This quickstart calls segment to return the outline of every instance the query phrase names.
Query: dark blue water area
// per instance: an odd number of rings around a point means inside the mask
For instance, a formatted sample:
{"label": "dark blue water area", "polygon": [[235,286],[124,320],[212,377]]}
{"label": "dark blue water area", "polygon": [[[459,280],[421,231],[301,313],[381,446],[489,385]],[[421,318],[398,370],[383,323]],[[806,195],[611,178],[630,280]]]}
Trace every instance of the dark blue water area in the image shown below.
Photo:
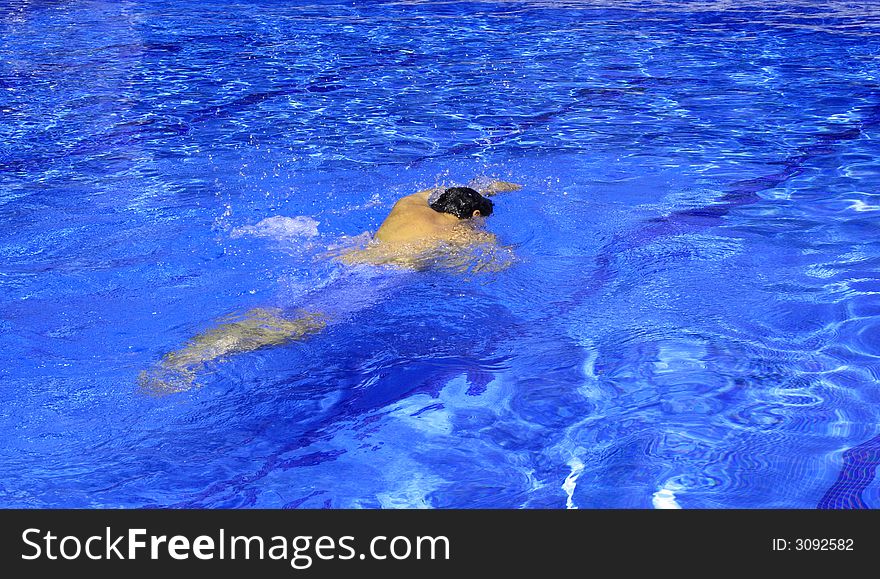
{"label": "dark blue water area", "polygon": [[[12,1],[0,2],[0,501],[4,507],[869,508],[880,506],[880,404],[880,220],[880,10],[838,2],[408,2]],[[499,195],[487,226],[516,258],[509,269],[411,272],[341,265],[326,252],[374,232],[398,197],[439,184],[460,184],[481,175],[522,183],[523,190]],[[156,397],[138,387],[138,375],[223,317],[258,307],[332,310],[333,323],[307,339],[208,363],[192,390]]]}

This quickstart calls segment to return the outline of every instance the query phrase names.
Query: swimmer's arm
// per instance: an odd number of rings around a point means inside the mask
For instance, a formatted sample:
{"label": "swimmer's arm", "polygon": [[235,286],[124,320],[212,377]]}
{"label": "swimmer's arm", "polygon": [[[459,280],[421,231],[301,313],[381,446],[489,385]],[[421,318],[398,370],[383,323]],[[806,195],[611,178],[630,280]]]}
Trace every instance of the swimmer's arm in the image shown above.
{"label": "swimmer's arm", "polygon": [[500,243],[496,235],[490,232],[479,229],[472,229],[465,236],[453,242],[452,249],[442,264],[451,269],[462,273],[473,272],[501,272],[511,267],[516,261],[514,247]]}
{"label": "swimmer's arm", "polygon": [[380,244],[369,246],[363,249],[356,249],[347,251],[334,258],[348,265],[357,265],[361,264],[377,266],[392,266],[399,268],[413,270],[425,269],[429,260],[423,255],[419,253],[419,247],[415,245],[393,246],[389,248]]}
{"label": "swimmer's arm", "polygon": [[499,246],[497,237],[494,233],[481,229],[470,229],[468,236],[468,241],[470,245],[480,245]]}
{"label": "swimmer's arm", "polygon": [[367,264],[374,264],[376,261],[375,251],[371,251],[371,248],[363,249],[358,248],[356,249],[347,250],[340,254],[333,256],[332,257],[343,263],[348,265]]}
{"label": "swimmer's arm", "polygon": [[522,185],[510,182],[499,180],[482,181],[478,179],[474,179],[469,185],[481,194],[485,196],[492,196],[504,192],[516,191],[522,189]]}

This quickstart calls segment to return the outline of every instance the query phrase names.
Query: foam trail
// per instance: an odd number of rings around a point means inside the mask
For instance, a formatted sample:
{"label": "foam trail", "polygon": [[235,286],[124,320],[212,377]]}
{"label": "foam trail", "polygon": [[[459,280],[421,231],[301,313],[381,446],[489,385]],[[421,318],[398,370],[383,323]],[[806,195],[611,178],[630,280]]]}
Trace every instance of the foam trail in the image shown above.
{"label": "foam trail", "polygon": [[567,463],[571,470],[571,471],[563,483],[562,488],[566,493],[567,497],[566,502],[566,509],[577,509],[578,507],[574,504],[573,495],[576,485],[577,480],[584,470],[585,465],[578,457],[572,457]]}

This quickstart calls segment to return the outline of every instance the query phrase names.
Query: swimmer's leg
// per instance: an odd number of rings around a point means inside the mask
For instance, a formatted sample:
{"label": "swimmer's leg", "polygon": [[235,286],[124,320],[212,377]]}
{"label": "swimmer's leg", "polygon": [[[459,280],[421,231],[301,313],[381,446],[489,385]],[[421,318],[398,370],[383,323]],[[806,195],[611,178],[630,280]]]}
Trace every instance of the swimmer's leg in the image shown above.
{"label": "swimmer's leg", "polygon": [[327,325],[324,317],[315,313],[303,313],[293,318],[280,316],[282,310],[257,308],[237,317],[231,317],[217,326],[191,339],[182,349],[166,354],[155,368],[140,373],[139,382],[142,389],[155,394],[164,394],[183,391],[192,387],[197,374],[208,362],[234,354],[252,351],[265,347],[279,345],[304,338],[323,329]]}

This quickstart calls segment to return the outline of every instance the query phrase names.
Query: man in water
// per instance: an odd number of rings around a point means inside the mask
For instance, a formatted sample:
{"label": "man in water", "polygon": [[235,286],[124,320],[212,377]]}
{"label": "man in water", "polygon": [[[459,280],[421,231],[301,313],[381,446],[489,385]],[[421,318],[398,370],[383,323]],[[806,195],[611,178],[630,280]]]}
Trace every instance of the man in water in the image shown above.
{"label": "man in water", "polygon": [[[474,249],[479,246],[497,247],[494,235],[481,229],[483,219],[493,212],[493,202],[487,197],[501,192],[519,190],[521,185],[495,180],[482,182],[472,181],[473,187],[434,188],[403,197],[397,201],[367,247],[345,251],[335,257],[343,263],[391,266],[421,270],[443,262],[453,267],[463,268],[474,259]],[[282,315],[281,309],[256,308],[240,316],[229,317],[213,328],[192,338],[182,349],[166,354],[155,368],[140,373],[139,382],[143,389],[158,394],[183,391],[191,387],[199,370],[210,361],[230,355],[302,339],[326,327],[327,319],[324,313],[301,311],[293,318]]]}
{"label": "man in water", "polygon": [[480,229],[484,218],[490,216],[493,210],[493,202],[487,197],[502,191],[518,190],[518,185],[500,181],[491,181],[479,190],[468,187],[434,188],[409,195],[398,200],[373,237],[372,242],[364,249],[348,251],[337,257],[346,264],[365,263],[377,265],[392,265],[414,269],[425,269],[439,257],[450,258],[481,244],[495,245],[495,236]]}

